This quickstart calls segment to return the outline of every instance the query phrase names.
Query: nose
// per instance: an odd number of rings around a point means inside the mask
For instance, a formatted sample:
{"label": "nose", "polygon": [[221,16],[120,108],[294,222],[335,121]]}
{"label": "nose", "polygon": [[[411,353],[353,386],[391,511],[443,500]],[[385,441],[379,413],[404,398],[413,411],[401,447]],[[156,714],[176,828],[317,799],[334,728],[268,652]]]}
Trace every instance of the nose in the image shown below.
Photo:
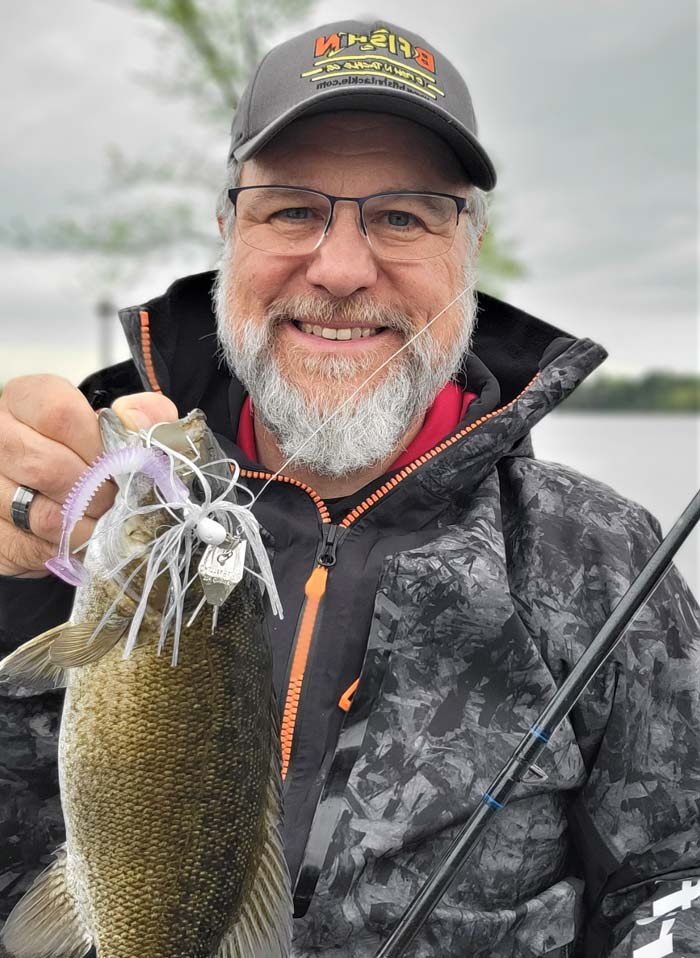
{"label": "nose", "polygon": [[306,274],[309,284],[323,288],[336,297],[346,297],[359,290],[370,288],[377,282],[378,274],[376,260],[360,226],[358,209],[355,203],[337,202],[330,226],[319,247],[311,254]]}

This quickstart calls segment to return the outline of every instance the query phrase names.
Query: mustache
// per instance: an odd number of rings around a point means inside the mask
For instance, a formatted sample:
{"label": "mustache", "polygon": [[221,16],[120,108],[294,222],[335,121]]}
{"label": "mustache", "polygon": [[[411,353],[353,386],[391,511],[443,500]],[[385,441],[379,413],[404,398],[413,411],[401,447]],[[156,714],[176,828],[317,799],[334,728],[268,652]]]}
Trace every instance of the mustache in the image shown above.
{"label": "mustache", "polygon": [[395,330],[408,336],[415,331],[414,325],[407,314],[398,307],[379,304],[365,297],[350,297],[342,299],[332,299],[306,294],[302,294],[278,300],[267,309],[266,314],[270,329],[289,321],[303,322],[321,326],[335,325],[385,327]]}

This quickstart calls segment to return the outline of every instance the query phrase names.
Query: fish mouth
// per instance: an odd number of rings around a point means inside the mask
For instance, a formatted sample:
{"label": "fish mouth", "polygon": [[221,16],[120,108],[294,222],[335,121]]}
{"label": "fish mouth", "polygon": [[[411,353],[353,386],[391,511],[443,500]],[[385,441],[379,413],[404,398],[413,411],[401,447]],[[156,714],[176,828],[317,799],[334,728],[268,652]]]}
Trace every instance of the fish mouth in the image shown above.
{"label": "fish mouth", "polygon": [[145,432],[145,441],[158,443],[179,454],[193,461],[196,460],[205,463],[215,457],[213,443],[208,441],[211,434],[206,425],[206,416],[201,410],[195,409],[179,420],[157,424]]}
{"label": "fish mouth", "polygon": [[178,420],[153,424],[150,428],[136,431],[126,427],[116,413],[110,409],[101,409],[98,414],[98,423],[105,452],[112,452],[127,446],[154,445],[161,444],[191,460],[198,458],[205,462],[207,439],[209,432],[206,426],[206,416],[202,410],[194,409],[186,416]]}
{"label": "fish mouth", "polygon": [[[206,469],[207,479],[214,492],[224,483],[228,483],[231,478],[230,466],[218,442],[207,425],[206,416],[202,410],[196,408],[180,419],[168,422],[156,423],[147,429],[133,430],[125,426],[113,410],[105,409],[98,412],[98,422],[105,452],[112,453],[128,447],[149,447],[161,450],[169,456],[174,473],[190,488],[193,497],[196,501],[201,500],[203,494],[202,485],[197,475],[200,470]],[[128,477],[114,477],[121,488],[128,482]],[[150,496],[139,482],[140,491],[150,500]]]}
{"label": "fish mouth", "polygon": [[[194,409],[186,416],[176,421],[159,424],[142,434],[144,442],[150,441],[157,447],[161,445],[166,453],[170,453],[175,471],[190,489],[192,499],[196,502],[204,502],[205,492],[199,474],[200,470],[206,470],[206,480],[210,488],[210,494],[215,498],[231,480],[231,472],[230,463],[208,426],[204,412],[199,409]],[[182,457],[193,464],[191,469],[178,456]],[[235,494],[231,491],[231,497],[235,502]]]}

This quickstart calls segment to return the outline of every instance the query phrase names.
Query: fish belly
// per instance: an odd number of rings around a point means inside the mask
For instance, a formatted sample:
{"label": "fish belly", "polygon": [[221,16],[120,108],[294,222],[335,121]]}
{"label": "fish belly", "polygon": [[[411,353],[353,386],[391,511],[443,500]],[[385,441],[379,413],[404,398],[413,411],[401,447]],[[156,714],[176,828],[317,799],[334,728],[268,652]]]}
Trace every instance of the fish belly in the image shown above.
{"label": "fish belly", "polygon": [[121,643],[100,661],[78,671],[67,693],[62,722],[59,762],[67,838],[68,870],[84,919],[95,940],[99,958],[211,958],[245,902],[253,882],[263,843],[264,810],[270,779],[271,745],[271,655],[262,631],[259,597],[249,588],[239,587],[219,614],[218,628],[212,636],[210,614],[204,611],[192,628],[183,630],[177,666],[171,666],[169,650],[156,656],[159,621],[153,614],[144,623],[137,648],[124,660]]}

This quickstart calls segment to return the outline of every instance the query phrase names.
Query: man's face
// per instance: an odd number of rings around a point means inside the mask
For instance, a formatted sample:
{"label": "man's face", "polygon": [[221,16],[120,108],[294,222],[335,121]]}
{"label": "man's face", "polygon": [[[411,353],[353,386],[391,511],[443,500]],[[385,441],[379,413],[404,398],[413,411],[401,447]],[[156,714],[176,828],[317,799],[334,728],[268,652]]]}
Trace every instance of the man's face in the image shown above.
{"label": "man's face", "polygon": [[[266,401],[246,379],[260,380],[261,362],[275,369],[277,385],[292,391],[307,412],[310,426],[329,414],[418,331],[463,290],[469,245],[463,213],[451,250],[441,256],[415,261],[388,260],[377,257],[360,230],[357,204],[338,202],[329,231],[318,248],[307,255],[279,255],[254,249],[243,242],[233,226],[223,254],[217,304],[220,337],[227,357],[250,391],[258,413],[273,432],[279,432],[274,415],[260,406]],[[240,186],[273,185],[305,187],[333,195],[358,196],[403,189],[467,195],[463,172],[450,149],[436,135],[410,121],[382,114],[346,112],[307,118],[294,122],[243,167]],[[438,388],[454,372],[455,358],[467,344],[472,316],[462,300],[450,307],[411,348],[389,362],[362,391],[357,402],[376,402],[371,414],[376,421],[378,397],[384,406],[390,405],[392,378],[414,360],[413,382],[404,381],[404,391],[416,394],[416,376],[424,381],[434,371],[441,383],[428,382],[420,402],[429,404]],[[372,332],[347,339],[331,339],[317,334],[320,329],[350,329],[357,327]],[[402,418],[425,413],[406,398]],[[411,422],[400,424],[395,416],[391,428],[399,441]],[[279,444],[285,450],[301,437],[298,433]],[[327,465],[316,463],[318,469],[332,475]]]}

